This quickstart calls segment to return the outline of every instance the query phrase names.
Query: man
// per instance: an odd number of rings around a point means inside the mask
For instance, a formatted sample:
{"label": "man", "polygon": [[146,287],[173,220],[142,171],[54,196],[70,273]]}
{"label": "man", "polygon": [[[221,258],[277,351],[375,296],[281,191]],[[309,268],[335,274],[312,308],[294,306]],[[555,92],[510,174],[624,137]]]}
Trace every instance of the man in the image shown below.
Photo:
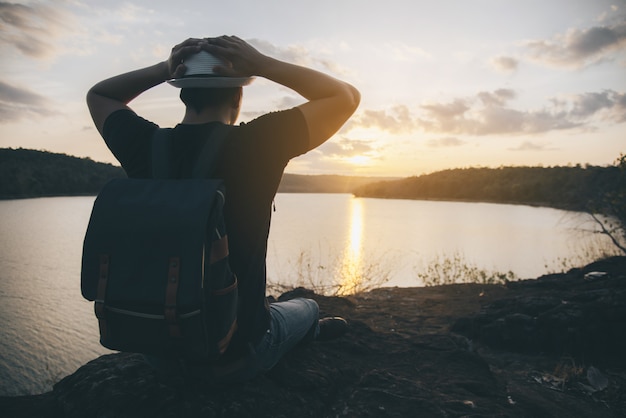
{"label": "man", "polygon": [[[329,318],[318,321],[318,307],[315,301],[301,298],[269,305],[265,296],[266,277],[265,261],[272,203],[285,167],[290,159],[317,147],[333,135],[355,111],[360,101],[360,94],[353,86],[317,71],[278,60],[262,54],[243,40],[233,36],[222,36],[217,38],[189,39],[174,47],[167,61],[101,81],[88,91],[87,101],[94,123],[109,147],[130,177],[151,178],[151,138],[157,125],[138,116],[128,107],[128,103],[145,91],[166,81],[182,88],[180,96],[185,105],[183,121],[173,129],[169,159],[177,169],[177,177],[188,177],[199,151],[214,128],[220,124],[233,125],[239,114],[242,98],[242,87],[255,76],[263,77],[302,95],[308,101],[292,109],[266,114],[246,124],[229,128],[216,176],[225,180],[227,193],[225,216],[228,231],[231,268],[238,277],[239,287],[238,329],[230,346],[236,347],[252,347],[254,354],[252,363],[240,377],[247,378],[273,367],[284,354],[304,339],[329,339],[341,334],[348,325],[342,318]],[[199,77],[207,82],[202,88],[196,74],[185,76],[195,58],[207,55],[219,61]]]}

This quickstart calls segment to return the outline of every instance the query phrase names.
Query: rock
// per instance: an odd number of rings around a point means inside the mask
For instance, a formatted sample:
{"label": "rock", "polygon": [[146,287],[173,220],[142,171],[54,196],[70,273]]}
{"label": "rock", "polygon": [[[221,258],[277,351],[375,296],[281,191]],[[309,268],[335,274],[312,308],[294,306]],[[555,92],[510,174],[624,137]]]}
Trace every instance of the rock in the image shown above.
{"label": "rock", "polygon": [[479,340],[492,347],[526,353],[545,353],[556,357],[569,356],[580,361],[591,361],[597,364],[624,362],[623,354],[626,350],[626,279],[626,262],[619,263],[612,258],[604,267],[610,271],[611,280],[591,281],[585,279],[581,271],[577,270],[572,274],[543,276],[538,283],[528,281],[513,283],[510,289],[517,290],[526,289],[511,298],[501,299],[485,305],[477,315],[458,319],[451,329],[470,338]]}
{"label": "rock", "polygon": [[597,391],[601,391],[607,388],[609,384],[609,379],[599,370],[595,367],[592,366],[588,368],[586,376],[588,381],[594,392]]}

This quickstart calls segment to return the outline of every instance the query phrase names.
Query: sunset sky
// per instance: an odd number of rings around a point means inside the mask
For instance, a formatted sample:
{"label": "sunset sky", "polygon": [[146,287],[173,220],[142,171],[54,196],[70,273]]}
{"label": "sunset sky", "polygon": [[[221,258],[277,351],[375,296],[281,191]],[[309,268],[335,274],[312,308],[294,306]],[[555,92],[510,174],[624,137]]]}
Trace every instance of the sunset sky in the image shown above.
{"label": "sunset sky", "polygon": [[[100,79],[166,60],[172,46],[189,37],[236,35],[250,42],[262,52],[290,62],[311,66],[354,84],[362,94],[361,106],[343,129],[323,146],[291,162],[286,172],[305,174],[327,173],[386,176],[409,176],[455,167],[523,165],[611,164],[626,148],[626,0],[389,0],[381,2],[362,0],[172,1],[60,0],[0,2],[0,147],[41,149],[116,163],[92,124],[84,100],[87,90]],[[243,122],[268,111],[292,107],[303,100],[293,92],[259,78],[244,91]],[[175,125],[184,113],[176,89],[164,83],[130,104],[139,114],[163,126]]]}

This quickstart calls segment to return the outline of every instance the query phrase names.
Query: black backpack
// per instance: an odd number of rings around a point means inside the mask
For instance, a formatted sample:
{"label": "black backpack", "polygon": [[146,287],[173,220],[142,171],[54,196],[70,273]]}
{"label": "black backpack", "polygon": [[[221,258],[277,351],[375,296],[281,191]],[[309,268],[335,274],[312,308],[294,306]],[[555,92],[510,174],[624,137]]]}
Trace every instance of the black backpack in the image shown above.
{"label": "black backpack", "polygon": [[168,154],[169,140],[168,130],[158,128],[152,140],[153,179],[115,179],[106,184],[95,201],[84,241],[82,261],[81,284],[82,296],[95,303],[95,312],[99,322],[101,344],[109,349],[160,356],[176,356],[198,361],[215,362],[226,350],[237,327],[237,280],[228,263],[228,244],[223,213],[225,190],[223,180],[209,179],[228,129],[228,125],[217,125],[200,153],[191,179],[171,179]]}

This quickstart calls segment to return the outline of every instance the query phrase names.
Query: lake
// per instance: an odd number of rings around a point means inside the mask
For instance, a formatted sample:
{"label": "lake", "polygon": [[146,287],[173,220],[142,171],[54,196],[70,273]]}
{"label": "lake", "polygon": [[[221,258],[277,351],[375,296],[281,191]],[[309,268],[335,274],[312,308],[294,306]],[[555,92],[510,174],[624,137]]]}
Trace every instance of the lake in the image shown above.
{"label": "lake", "polygon": [[[593,232],[596,227],[581,214],[553,209],[524,206],[475,203],[371,199],[342,194],[280,194],[276,196],[268,253],[268,279],[274,293],[284,286],[305,285],[330,294],[341,294],[377,286],[422,286],[425,279],[435,276],[442,280],[458,276],[463,279],[474,277],[468,272],[511,273],[520,278],[536,277],[549,271],[560,271],[564,262],[589,262],[601,247],[609,247],[608,240]],[[36,394],[50,390],[52,384],[88,361],[110,351],[98,345],[98,329],[91,302],[84,301],[80,293],[80,265],[83,239],[94,197],[59,197],[0,201],[0,395]]]}

